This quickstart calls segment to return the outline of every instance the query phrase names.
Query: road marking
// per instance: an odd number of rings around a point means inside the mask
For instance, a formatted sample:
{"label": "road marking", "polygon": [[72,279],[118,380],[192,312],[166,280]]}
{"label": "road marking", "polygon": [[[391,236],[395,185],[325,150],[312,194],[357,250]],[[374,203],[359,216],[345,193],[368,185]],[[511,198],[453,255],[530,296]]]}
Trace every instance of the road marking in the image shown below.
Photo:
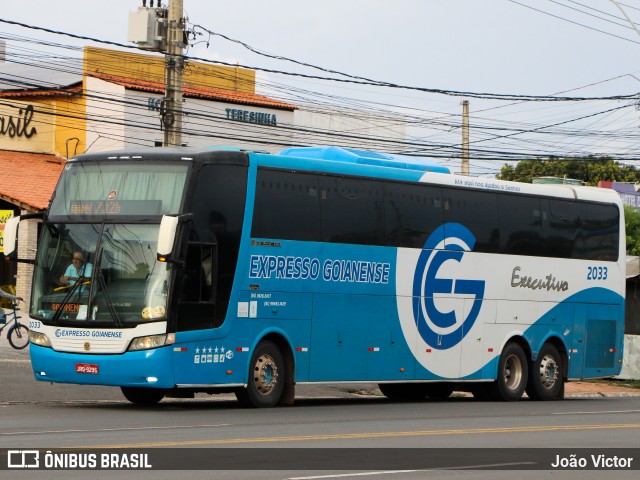
{"label": "road marking", "polygon": [[339,478],[380,475],[394,474],[407,473],[413,473],[425,470],[398,470],[396,471],[386,471],[364,472],[359,473],[339,474],[317,476],[297,477],[291,477],[286,480],[313,480],[318,479]]}
{"label": "road marking", "polygon": [[166,442],[154,442],[130,444],[101,445],[70,447],[79,449],[96,448],[141,448],[181,446],[246,444],[259,443],[293,442],[327,440],[373,439],[377,438],[455,435],[498,433],[528,433],[558,431],[572,431],[606,429],[640,429],[640,424],[605,424],[601,425],[534,426],[530,427],[484,428],[473,429],[408,431],[402,432],[384,432],[316,435],[245,438],[236,438]]}
{"label": "road marking", "polygon": [[578,415],[597,414],[601,414],[614,413],[612,414],[621,413],[640,413],[640,410],[619,410],[615,411],[587,411],[565,412],[555,412],[551,415]]}
{"label": "road marking", "polygon": [[456,470],[489,468],[502,467],[500,468],[527,465],[532,465],[536,462],[512,462],[514,463],[487,464],[466,466],[446,467],[430,469],[416,470],[379,471],[342,474],[323,475],[317,476],[295,477],[291,477],[286,480],[313,480],[335,478],[342,478],[368,476],[395,474],[411,473],[432,471],[445,470]]}
{"label": "road marking", "polygon": [[98,429],[80,429],[58,430],[34,431],[5,432],[0,434],[1,436],[22,435],[53,434],[70,433],[106,432],[142,430],[159,430],[185,428],[201,428],[216,427],[231,426],[231,424],[214,424],[212,425],[187,425],[169,426],[147,427],[127,427]]}

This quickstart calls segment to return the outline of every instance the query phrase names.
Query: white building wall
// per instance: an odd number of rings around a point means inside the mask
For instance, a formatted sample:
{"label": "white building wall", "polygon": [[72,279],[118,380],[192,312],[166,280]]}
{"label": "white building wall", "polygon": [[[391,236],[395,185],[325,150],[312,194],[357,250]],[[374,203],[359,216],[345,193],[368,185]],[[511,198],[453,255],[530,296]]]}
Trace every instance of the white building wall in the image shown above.
{"label": "white building wall", "polygon": [[86,80],[86,90],[87,94],[86,107],[86,149],[87,153],[110,150],[117,150],[125,147],[125,88],[121,86],[88,76]]}
{"label": "white building wall", "polygon": [[346,147],[384,152],[402,153],[405,139],[406,122],[400,117],[358,110],[335,107],[322,107],[301,104],[294,115],[295,126],[299,129],[292,137],[292,142],[303,145],[338,145]]}
{"label": "white building wall", "polygon": [[[289,128],[293,121],[293,112],[288,111],[199,99],[185,98],[183,104],[183,143],[191,147],[206,146],[234,146],[254,150],[263,150],[275,153],[288,145],[290,133]],[[162,142],[163,133],[160,129],[160,103],[163,95],[131,90],[127,90],[125,113],[127,126],[125,130],[127,148],[144,145],[152,146],[157,142]]]}
{"label": "white building wall", "polygon": [[[191,98],[185,98],[183,104],[183,143],[189,146],[232,146],[275,153],[290,146],[313,146],[332,145],[385,152],[402,153],[405,136],[405,124],[401,117],[351,109],[299,104],[297,110],[291,111]],[[89,98],[87,104],[87,143],[89,152],[128,148],[136,148],[162,145],[163,134],[160,125],[160,105],[163,95],[132,90],[89,77],[87,83]],[[92,118],[108,117],[111,123],[90,122]],[[104,98],[115,98],[114,103],[105,105]],[[100,98],[92,100],[92,95]]]}
{"label": "white building wall", "polygon": [[620,375],[616,378],[636,380],[640,379],[640,335],[634,335],[626,334],[624,336],[623,363]]}

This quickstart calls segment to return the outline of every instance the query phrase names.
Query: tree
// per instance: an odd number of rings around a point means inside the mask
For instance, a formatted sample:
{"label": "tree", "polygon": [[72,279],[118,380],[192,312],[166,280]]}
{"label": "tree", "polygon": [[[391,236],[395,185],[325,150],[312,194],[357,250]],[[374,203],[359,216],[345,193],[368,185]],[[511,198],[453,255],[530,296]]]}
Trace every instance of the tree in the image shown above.
{"label": "tree", "polygon": [[640,256],[640,210],[630,206],[624,206],[625,218],[626,235],[627,249],[627,255]]}
{"label": "tree", "polygon": [[598,181],[635,182],[640,181],[640,171],[633,166],[623,165],[607,157],[575,157],[571,158],[557,157],[550,157],[546,159],[525,160],[521,161],[515,166],[508,164],[502,167],[499,178],[506,180],[531,183],[533,178],[545,176],[564,177],[581,180],[588,185],[597,185]]}

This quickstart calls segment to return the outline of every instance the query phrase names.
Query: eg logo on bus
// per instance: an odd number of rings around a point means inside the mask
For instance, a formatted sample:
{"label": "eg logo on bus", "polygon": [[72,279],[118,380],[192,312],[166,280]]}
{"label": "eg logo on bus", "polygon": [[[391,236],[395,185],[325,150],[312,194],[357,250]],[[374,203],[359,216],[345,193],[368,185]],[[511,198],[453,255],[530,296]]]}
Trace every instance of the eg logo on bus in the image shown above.
{"label": "eg logo on bus", "polygon": [[[448,223],[435,230],[427,240],[417,263],[413,284],[413,314],[419,332],[424,341],[433,348],[440,350],[446,350],[461,342],[463,337],[469,333],[479,314],[483,301],[485,289],[485,282],[481,280],[455,279],[439,277],[437,272],[449,261],[461,262],[465,252],[472,251],[476,241],[474,235],[463,225],[456,223]],[[462,321],[458,320],[455,310],[441,311],[436,305],[439,295],[449,295],[473,296],[473,302],[468,314]],[[444,242],[446,250],[441,249]]]}

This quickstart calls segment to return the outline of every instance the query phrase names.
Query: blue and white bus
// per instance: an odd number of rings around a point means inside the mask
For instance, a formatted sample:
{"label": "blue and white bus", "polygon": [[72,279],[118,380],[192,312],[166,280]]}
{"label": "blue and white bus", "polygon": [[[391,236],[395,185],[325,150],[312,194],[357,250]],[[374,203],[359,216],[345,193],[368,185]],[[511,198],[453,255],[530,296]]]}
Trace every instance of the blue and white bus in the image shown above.
{"label": "blue and white bus", "polygon": [[[132,403],[152,404],[168,397],[191,397],[197,392],[232,392],[246,405],[263,407],[293,403],[297,383],[377,382],[383,394],[392,399],[444,398],[456,389],[470,391],[478,398],[514,401],[524,396],[541,401],[562,398],[565,380],[612,376],[621,369],[624,322],[625,246],[623,208],[614,191],[587,187],[534,185],[460,176],[422,160],[333,147],[288,149],[276,155],[232,149],[161,149],[80,155],[67,163],[42,222],[42,232],[35,261],[30,310],[30,353],[35,378],[39,381],[118,386]],[[92,268],[63,286],[59,281],[77,251]],[[14,252],[18,217],[6,227],[5,252]]]}

